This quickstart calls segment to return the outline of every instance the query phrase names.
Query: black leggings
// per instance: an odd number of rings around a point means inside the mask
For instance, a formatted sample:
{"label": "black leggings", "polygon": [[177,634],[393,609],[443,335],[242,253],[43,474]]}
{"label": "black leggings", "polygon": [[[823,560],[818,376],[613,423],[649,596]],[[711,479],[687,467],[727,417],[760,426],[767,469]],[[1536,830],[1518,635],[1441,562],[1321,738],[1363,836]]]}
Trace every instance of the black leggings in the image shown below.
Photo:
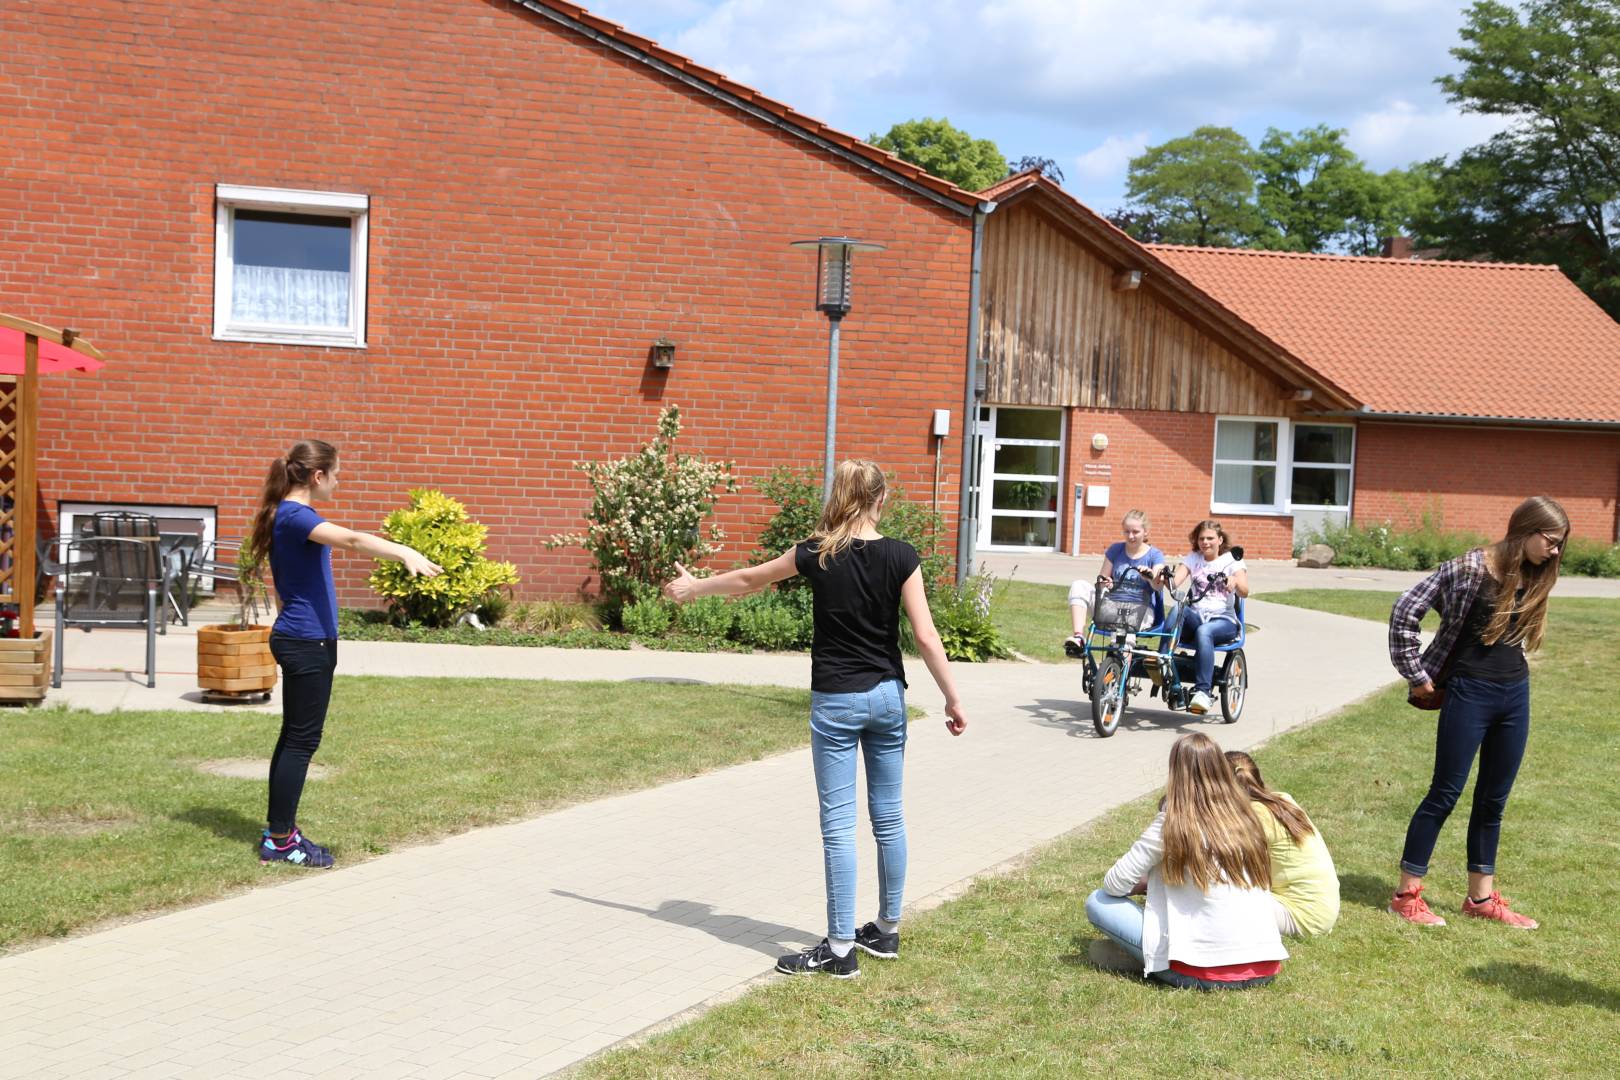
{"label": "black leggings", "polygon": [[270,761],[268,822],[271,833],[289,833],[296,825],[297,811],[310,760],[320,745],[335,672],[337,649],[336,639],[298,639],[272,633],[269,647],[283,673],[283,724]]}

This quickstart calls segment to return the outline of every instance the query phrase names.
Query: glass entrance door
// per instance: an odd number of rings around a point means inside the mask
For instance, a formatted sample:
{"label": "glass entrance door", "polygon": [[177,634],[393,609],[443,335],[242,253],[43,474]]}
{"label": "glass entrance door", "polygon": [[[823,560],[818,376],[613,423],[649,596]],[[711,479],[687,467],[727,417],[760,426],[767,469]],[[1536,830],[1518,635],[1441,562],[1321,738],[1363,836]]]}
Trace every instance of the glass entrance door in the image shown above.
{"label": "glass entrance door", "polygon": [[1063,457],[1063,410],[990,407],[981,410],[979,428],[979,469],[975,493],[979,511],[978,546],[984,549],[1056,550],[1059,534],[1059,488]]}

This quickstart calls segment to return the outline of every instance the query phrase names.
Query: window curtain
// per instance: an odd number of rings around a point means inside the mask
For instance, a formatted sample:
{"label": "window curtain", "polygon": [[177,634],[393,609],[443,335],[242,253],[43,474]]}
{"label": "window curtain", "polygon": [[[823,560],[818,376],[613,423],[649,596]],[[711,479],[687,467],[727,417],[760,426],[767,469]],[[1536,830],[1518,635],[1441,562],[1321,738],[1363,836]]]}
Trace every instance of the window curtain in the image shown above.
{"label": "window curtain", "polygon": [[341,328],[349,325],[350,275],[347,271],[337,271],[235,264],[232,286],[231,319],[240,322],[300,326]]}

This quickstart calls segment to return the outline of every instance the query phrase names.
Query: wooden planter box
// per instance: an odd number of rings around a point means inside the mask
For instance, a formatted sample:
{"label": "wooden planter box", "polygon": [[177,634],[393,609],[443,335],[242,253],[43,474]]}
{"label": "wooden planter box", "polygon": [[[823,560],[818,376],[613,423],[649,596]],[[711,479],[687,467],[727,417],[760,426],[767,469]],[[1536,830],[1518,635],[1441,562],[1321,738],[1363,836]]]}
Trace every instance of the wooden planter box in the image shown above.
{"label": "wooden planter box", "polygon": [[0,701],[39,701],[43,699],[50,684],[52,669],[52,631],[40,631],[32,639],[0,638]]}
{"label": "wooden planter box", "polygon": [[276,685],[277,667],[269,647],[270,626],[251,626],[244,629],[233,625],[208,625],[197,628],[198,683],[201,688],[219,694],[266,694]]}

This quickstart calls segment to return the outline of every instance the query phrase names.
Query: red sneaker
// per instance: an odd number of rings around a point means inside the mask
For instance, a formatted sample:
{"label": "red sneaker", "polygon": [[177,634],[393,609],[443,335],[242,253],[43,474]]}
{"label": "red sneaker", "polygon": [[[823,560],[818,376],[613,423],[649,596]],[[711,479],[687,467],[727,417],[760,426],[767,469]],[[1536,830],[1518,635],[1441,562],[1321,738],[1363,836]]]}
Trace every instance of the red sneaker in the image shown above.
{"label": "red sneaker", "polygon": [[1466,899],[1462,907],[1463,914],[1478,918],[1497,921],[1513,928],[1531,930],[1538,928],[1539,924],[1536,920],[1511,910],[1509,901],[1498,892],[1493,892],[1484,902],[1476,903],[1471,897]]}
{"label": "red sneaker", "polygon": [[1413,924],[1423,926],[1446,926],[1445,920],[1431,910],[1422,897],[1423,886],[1419,885],[1409,893],[1394,893],[1388,910]]}

